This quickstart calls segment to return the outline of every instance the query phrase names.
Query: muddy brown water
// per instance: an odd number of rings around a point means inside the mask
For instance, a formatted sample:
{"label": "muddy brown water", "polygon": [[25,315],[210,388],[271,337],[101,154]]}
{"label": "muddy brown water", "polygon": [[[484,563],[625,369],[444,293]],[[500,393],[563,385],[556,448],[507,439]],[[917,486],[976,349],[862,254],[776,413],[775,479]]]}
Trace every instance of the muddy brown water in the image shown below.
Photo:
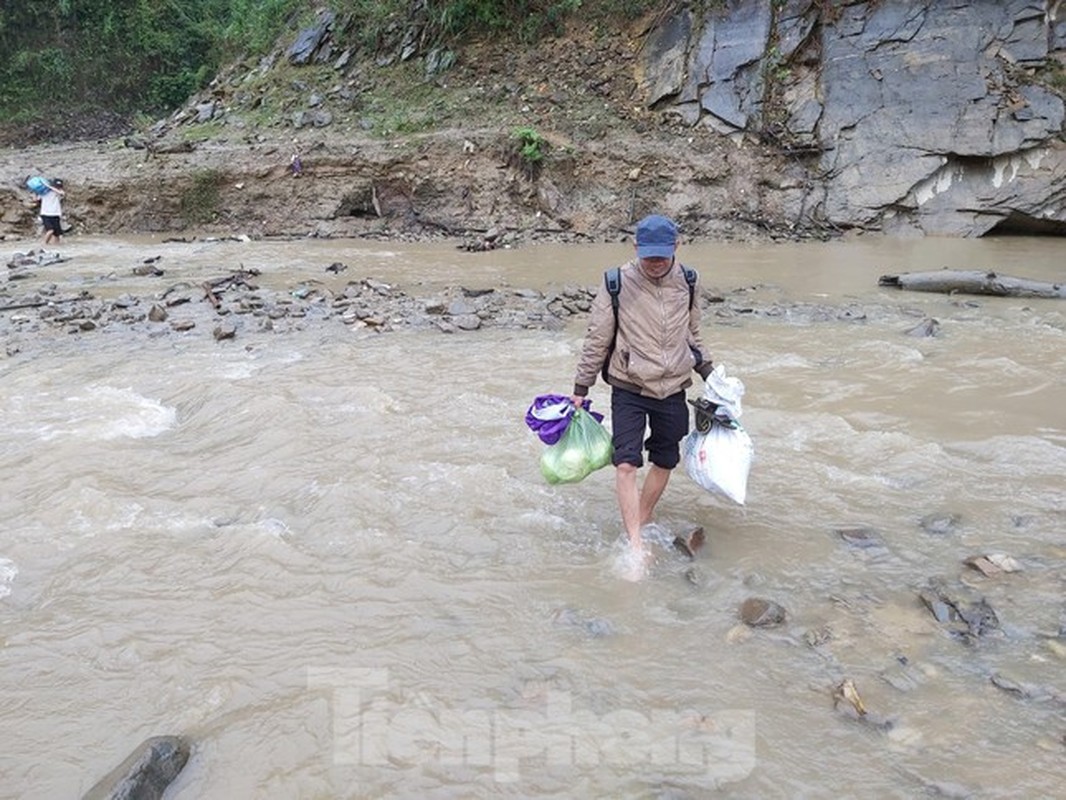
{"label": "muddy brown water", "polygon": [[[168,798],[475,797],[912,797],[936,790],[989,797],[1059,797],[1066,782],[1066,716],[1054,699],[1017,697],[990,682],[994,673],[1066,694],[1066,647],[1055,636],[1066,621],[1066,306],[1061,301],[927,295],[877,288],[878,275],[942,267],[988,268],[1040,280],[1066,280],[1065,247],[1052,239],[860,240],[828,244],[690,245],[681,253],[713,289],[778,311],[772,316],[706,314],[703,328],[715,358],[746,383],[743,420],[757,448],[745,508],[708,494],[679,471],[660,506],[655,565],[640,584],[619,579],[620,527],[608,470],[572,486],[548,487],[537,472],[540,445],[521,419],[536,394],[568,391],[582,335],[581,320],[558,332],[489,330],[458,334],[353,331],[337,320],[284,334],[257,333],[218,343],[203,329],[157,337],[104,331],[58,336],[1,361],[0,646],[4,725],[0,729],[0,797],[76,798],[150,735],[183,732],[195,742],[192,757]],[[533,287],[596,283],[603,268],[628,257],[626,246],[539,246],[471,255],[448,243],[414,246],[335,241],[164,244],[156,239],[69,239],[61,249],[72,261],[41,270],[64,290],[82,286],[100,294],[144,289],[128,269],[156,254],[169,279],[203,280],[245,265],[280,290],[307,278],[339,283],[368,276],[424,293],[442,285]],[[970,646],[950,637],[918,601],[917,591],[935,576],[969,583],[996,608],[1003,630]],[[738,628],[737,608],[752,595],[786,606],[787,623],[764,631]],[[833,688],[850,677],[867,708],[891,721],[887,731],[834,710]],[[1012,554],[1025,571],[987,578],[961,565],[963,558],[988,551]],[[671,534],[703,524],[708,542],[693,564],[665,546]],[[875,528],[884,547],[849,548],[835,528]],[[928,514],[958,514],[955,529],[934,535],[920,525]],[[917,339],[903,333],[929,315],[941,323],[938,337]],[[323,272],[335,260],[350,265],[339,277]],[[594,388],[593,407],[608,408],[606,391]]]}

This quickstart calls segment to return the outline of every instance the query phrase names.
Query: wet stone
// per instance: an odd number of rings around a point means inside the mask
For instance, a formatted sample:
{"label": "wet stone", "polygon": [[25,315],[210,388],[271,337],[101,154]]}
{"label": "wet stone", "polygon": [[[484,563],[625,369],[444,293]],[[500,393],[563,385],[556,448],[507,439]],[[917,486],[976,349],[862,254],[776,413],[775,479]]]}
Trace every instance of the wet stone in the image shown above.
{"label": "wet stone", "polygon": [[578,630],[591,638],[601,638],[613,635],[616,631],[613,624],[609,620],[599,617],[591,616],[571,607],[565,607],[555,612],[554,623]]}
{"label": "wet stone", "polygon": [[986,576],[1022,571],[1022,566],[1017,560],[1006,554],[996,553],[968,557],[962,563],[980,572]]}
{"label": "wet stone", "polygon": [[769,627],[778,625],[784,622],[787,616],[786,608],[777,603],[763,598],[753,597],[745,600],[740,607],[739,614],[741,620],[746,624],[753,627]]}
{"label": "wet stone", "polygon": [[1060,692],[1053,687],[1035,684],[1024,681],[1008,673],[997,671],[990,676],[991,682],[998,688],[1020,699],[1036,702],[1054,702],[1059,704],[1066,705],[1066,694]]}
{"label": "wet stone", "polygon": [[817,648],[833,639],[833,631],[828,625],[824,625],[818,628],[807,630],[804,634],[804,640],[807,645],[813,648]]}
{"label": "wet stone", "polygon": [[703,586],[706,582],[706,578],[701,570],[695,566],[689,566],[683,573],[684,580],[690,585],[698,588]]}
{"label": "wet stone", "polygon": [[994,610],[983,597],[973,598],[968,596],[964,587],[954,588],[934,584],[919,593],[919,597],[933,615],[936,620],[947,627],[952,634],[969,641],[985,635],[1001,626]]}
{"label": "wet stone", "polygon": [[236,327],[232,322],[226,321],[216,326],[213,331],[214,338],[218,341],[233,339],[236,333]]}
{"label": "wet stone", "polygon": [[690,559],[694,559],[697,553],[705,543],[705,536],[703,528],[700,526],[692,529],[686,533],[678,536],[673,541],[674,547]]}
{"label": "wet stone", "polygon": [[837,528],[836,532],[844,542],[850,546],[862,549],[884,547],[884,542],[880,535],[872,528],[864,526]]}
{"label": "wet stone", "polygon": [[157,800],[165,795],[168,787],[183,769],[190,758],[190,743],[182,736],[157,736],[146,740],[121,764],[99,781],[83,796],[83,800],[115,800],[135,798],[139,800]]}
{"label": "wet stone", "polygon": [[920,671],[915,669],[905,657],[899,656],[892,665],[879,673],[879,677],[898,691],[905,692],[913,690],[923,682],[924,676]]}
{"label": "wet stone", "polygon": [[476,330],[481,327],[481,318],[475,314],[466,314],[457,317],[453,317],[453,322],[459,329],[469,331]]}
{"label": "wet stone", "polygon": [[919,523],[922,529],[928,533],[935,535],[943,535],[955,533],[961,524],[961,518],[958,514],[946,512],[939,512],[923,516]]}
{"label": "wet stone", "polygon": [[455,300],[448,305],[448,314],[454,317],[468,315],[476,314],[476,308],[470,304],[460,300]]}
{"label": "wet stone", "polygon": [[918,338],[933,337],[938,334],[940,324],[935,318],[927,318],[917,325],[905,331],[905,335]]}
{"label": "wet stone", "polygon": [[937,621],[941,623],[947,623],[952,621],[954,617],[954,609],[952,605],[935,594],[935,593],[923,591],[920,595],[920,598]]}

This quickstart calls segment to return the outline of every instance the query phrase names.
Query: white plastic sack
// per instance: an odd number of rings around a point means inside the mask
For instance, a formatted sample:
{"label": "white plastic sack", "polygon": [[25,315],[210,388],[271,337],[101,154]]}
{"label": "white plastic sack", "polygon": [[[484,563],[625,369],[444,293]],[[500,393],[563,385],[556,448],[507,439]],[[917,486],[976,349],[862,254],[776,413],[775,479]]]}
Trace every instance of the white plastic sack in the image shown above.
{"label": "white plastic sack", "polygon": [[704,386],[704,397],[719,407],[714,415],[737,421],[742,413],[741,399],[745,392],[744,383],[737,377],[727,377],[724,365],[720,364],[715,366],[712,372],[707,376]]}
{"label": "white plastic sack", "polygon": [[753,455],[753,444],[745,430],[738,425],[731,427],[715,421],[708,432],[702,434],[694,430],[688,434],[683,443],[683,455],[686,471],[690,478],[707,491],[721,493],[741,505],[745,504],[747,480]]}

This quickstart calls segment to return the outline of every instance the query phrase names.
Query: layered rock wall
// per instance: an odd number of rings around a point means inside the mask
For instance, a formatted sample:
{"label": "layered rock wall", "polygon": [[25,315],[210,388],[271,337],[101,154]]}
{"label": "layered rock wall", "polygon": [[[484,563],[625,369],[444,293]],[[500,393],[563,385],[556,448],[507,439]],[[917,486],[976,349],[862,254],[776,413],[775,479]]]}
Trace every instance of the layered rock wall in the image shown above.
{"label": "layered rock wall", "polygon": [[659,21],[649,34],[636,75],[648,106],[673,112],[690,126],[705,126],[730,136],[771,142],[795,158],[797,185],[783,204],[786,215],[824,225],[959,236],[1009,231],[1066,235],[1066,106],[1056,86],[1066,85],[1066,3],[1035,0],[817,2],[813,0],[732,0],[702,14],[686,7]]}

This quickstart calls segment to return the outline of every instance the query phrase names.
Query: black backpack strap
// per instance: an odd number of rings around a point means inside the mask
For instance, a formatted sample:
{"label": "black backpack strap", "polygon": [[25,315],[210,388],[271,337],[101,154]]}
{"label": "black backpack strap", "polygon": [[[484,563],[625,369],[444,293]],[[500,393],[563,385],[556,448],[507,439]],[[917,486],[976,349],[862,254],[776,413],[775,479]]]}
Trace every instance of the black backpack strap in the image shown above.
{"label": "black backpack strap", "polygon": [[699,277],[698,272],[694,269],[688,267],[682,264],[681,267],[689,289],[689,309],[693,307],[695,300],[695,290]]}
{"label": "black backpack strap", "polygon": [[621,285],[621,272],[619,267],[614,267],[604,272],[604,279],[605,285],[611,297],[612,307],[617,321],[617,317],[619,304],[619,296]]}
{"label": "black backpack strap", "polygon": [[604,382],[608,382],[608,366],[614,351],[617,334],[619,307],[619,297],[621,286],[621,271],[619,267],[614,267],[604,272],[604,280],[605,286],[610,295],[614,317],[615,327],[610,344],[601,369],[601,376]]}
{"label": "black backpack strap", "polygon": [[[695,289],[698,282],[699,276],[697,271],[684,265],[680,265],[689,289],[689,309],[691,310],[695,301]],[[704,359],[703,354],[696,348],[690,345],[697,367],[703,363]]]}

